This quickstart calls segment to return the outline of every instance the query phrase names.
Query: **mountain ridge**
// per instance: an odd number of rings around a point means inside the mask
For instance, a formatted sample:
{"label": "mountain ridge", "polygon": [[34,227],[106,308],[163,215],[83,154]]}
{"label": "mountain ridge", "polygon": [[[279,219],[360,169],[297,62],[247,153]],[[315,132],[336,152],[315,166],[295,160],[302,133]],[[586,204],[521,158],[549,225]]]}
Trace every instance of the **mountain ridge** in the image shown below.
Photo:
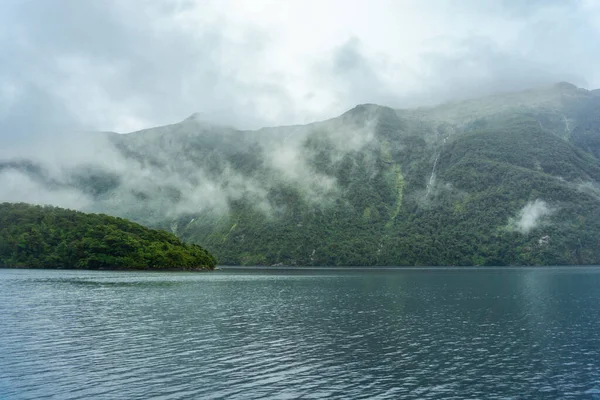
{"label": "mountain ridge", "polygon": [[[368,108],[384,108],[393,110],[401,114],[405,113],[424,114],[435,113],[435,110],[458,107],[463,107],[476,103],[484,102],[492,100],[499,100],[503,102],[510,98],[517,99],[526,97],[528,95],[542,95],[540,94],[553,95],[556,97],[568,94],[573,95],[577,93],[586,95],[595,96],[600,95],[600,88],[590,90],[578,87],[571,83],[563,81],[548,85],[530,88],[518,91],[506,92],[492,94],[481,97],[471,97],[458,100],[452,100],[433,105],[396,108],[387,105],[374,103],[360,103],[349,109],[334,117],[302,124],[301,123],[263,126],[255,129],[248,129],[219,124],[212,123],[201,118],[203,112],[195,112],[178,122],[121,133],[123,135],[134,134],[157,129],[170,127],[187,122],[193,122],[215,128],[228,129],[245,132],[256,132],[264,130],[283,128],[294,128],[318,124],[334,120],[356,111]],[[519,105],[527,104],[524,98]],[[553,100],[556,101],[561,99],[559,98]],[[533,99],[529,99],[530,104]]]}

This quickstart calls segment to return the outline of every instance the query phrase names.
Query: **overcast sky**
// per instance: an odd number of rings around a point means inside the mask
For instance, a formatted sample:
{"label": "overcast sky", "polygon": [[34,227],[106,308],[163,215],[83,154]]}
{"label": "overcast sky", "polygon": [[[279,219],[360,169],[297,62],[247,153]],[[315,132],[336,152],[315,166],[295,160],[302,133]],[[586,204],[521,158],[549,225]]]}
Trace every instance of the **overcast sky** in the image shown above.
{"label": "overcast sky", "polygon": [[0,5],[0,137],[5,146],[19,141],[24,143],[68,129],[106,130],[126,132],[152,126],[177,122],[196,112],[208,121],[244,128],[307,122],[332,117],[360,103],[377,103],[400,108],[566,81],[588,89],[600,87],[600,1],[504,0],[447,0],[362,0],[264,0],[216,1],[200,0],[1,0]]}

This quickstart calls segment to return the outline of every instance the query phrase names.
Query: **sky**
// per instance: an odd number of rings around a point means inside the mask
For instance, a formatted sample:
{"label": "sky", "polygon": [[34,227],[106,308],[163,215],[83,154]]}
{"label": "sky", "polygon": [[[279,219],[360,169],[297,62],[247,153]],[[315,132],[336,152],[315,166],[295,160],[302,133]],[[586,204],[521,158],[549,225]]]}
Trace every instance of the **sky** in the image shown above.
{"label": "sky", "polygon": [[420,106],[567,81],[588,89],[600,88],[600,2],[559,0],[459,0],[197,0],[4,0],[0,2],[0,136],[4,149],[50,140],[67,130],[128,132],[154,126],[176,123],[197,112],[200,119],[243,129],[304,123],[334,117],[360,103],[374,103],[401,108]]}

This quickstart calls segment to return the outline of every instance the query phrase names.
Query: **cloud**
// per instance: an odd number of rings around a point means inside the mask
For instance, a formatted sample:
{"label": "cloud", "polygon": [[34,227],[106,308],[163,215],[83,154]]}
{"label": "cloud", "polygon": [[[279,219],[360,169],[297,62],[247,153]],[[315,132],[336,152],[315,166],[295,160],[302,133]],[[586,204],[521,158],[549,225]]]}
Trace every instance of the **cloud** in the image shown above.
{"label": "cloud", "polygon": [[[594,67],[600,62],[600,7],[582,2],[521,2],[507,1],[495,3],[470,1],[458,3],[432,1],[420,7],[411,2],[396,3],[376,2],[372,10],[361,10],[365,20],[371,19],[370,30],[374,32],[356,31],[349,37],[333,45],[328,55],[318,62],[311,73],[317,86],[329,89],[329,94],[323,94],[324,88],[318,92],[326,105],[325,109],[341,112],[357,103],[375,103],[401,108],[438,104],[446,101],[470,98],[549,85],[561,81],[567,81],[583,87],[594,88],[600,86],[600,75]],[[377,12],[383,3],[386,7],[383,11]]]}
{"label": "cloud", "polygon": [[529,202],[520,210],[516,219],[509,222],[514,228],[514,229],[524,234],[527,234],[534,229],[539,226],[543,218],[552,214],[554,211],[545,201],[538,199],[533,202]]}
{"label": "cloud", "polygon": [[[68,129],[89,129],[127,131],[178,121],[199,110],[213,120],[243,125],[255,125],[262,108],[277,104],[285,107],[287,103],[285,90],[273,78],[258,76],[251,80],[238,74],[239,69],[252,71],[268,38],[261,36],[253,26],[231,27],[227,21],[199,18],[198,4],[167,1],[133,3],[91,0],[85,2],[65,0],[49,2],[35,0],[26,2],[10,2],[0,20],[6,33],[0,38],[6,61],[0,67],[0,81],[12,94],[10,100],[10,112],[2,119],[0,127],[3,136],[17,127],[22,131],[40,134],[41,126],[57,131]],[[36,125],[24,117],[36,115]],[[207,15],[216,14],[207,8]]]}
{"label": "cloud", "polygon": [[126,131],[178,121],[195,112],[201,112],[207,120],[245,128],[306,122],[339,114],[359,103],[379,103],[392,106],[407,107],[567,80],[583,86],[600,86],[600,74],[594,67],[600,60],[600,7],[589,1],[543,2],[505,1],[501,2],[389,1],[357,1],[351,8],[342,0],[333,0],[324,4],[313,1],[262,2],[169,0],[130,2],[94,0],[19,1],[7,0],[0,7],[0,45],[3,50],[3,62],[0,66],[0,134],[13,140],[70,129],[88,129]]}
{"label": "cloud", "polygon": [[0,184],[2,188],[0,202],[20,202],[27,201],[28,203],[46,205],[59,205],[66,208],[75,209],[84,209],[91,205],[91,198],[80,191],[73,188],[65,187],[61,187],[50,189],[40,182],[37,182],[30,177],[22,173],[13,170],[9,170],[0,174]]}

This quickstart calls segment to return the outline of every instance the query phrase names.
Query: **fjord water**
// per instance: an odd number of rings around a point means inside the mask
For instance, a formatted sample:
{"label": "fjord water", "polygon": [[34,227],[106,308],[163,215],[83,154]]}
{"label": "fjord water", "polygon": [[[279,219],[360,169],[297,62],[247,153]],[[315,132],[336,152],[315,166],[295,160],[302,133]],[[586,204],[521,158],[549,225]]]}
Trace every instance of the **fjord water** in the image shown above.
{"label": "fjord water", "polygon": [[210,273],[178,273],[0,270],[0,399],[58,398],[65,399],[94,398],[109,399],[316,398],[437,399],[466,398],[600,398],[600,268],[579,268],[495,269],[299,270],[227,270]]}

